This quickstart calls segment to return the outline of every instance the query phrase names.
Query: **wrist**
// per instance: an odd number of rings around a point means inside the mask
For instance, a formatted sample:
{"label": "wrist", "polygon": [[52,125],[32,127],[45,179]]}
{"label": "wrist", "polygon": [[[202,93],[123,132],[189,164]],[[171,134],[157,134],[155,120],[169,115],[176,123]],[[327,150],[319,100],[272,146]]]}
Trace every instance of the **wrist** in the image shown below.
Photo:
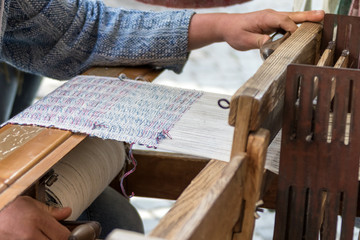
{"label": "wrist", "polygon": [[223,26],[224,19],[229,14],[223,13],[212,13],[210,14],[196,14],[192,17],[189,28],[189,41],[188,50],[192,50],[198,48],[217,42],[221,42],[224,41]]}

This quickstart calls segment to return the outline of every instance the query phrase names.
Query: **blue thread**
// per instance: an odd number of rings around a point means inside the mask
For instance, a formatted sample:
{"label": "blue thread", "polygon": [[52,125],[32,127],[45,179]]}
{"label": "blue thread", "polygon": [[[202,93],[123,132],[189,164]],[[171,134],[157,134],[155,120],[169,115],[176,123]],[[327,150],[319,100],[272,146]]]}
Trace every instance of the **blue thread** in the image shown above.
{"label": "blue thread", "polygon": [[97,128],[107,128],[107,126],[103,123],[99,123],[95,122],[92,127],[92,131],[93,130]]}
{"label": "blue thread", "polygon": [[156,138],[156,142],[158,145],[160,141],[168,137],[168,138],[172,139],[173,138],[169,135],[169,131],[168,130],[164,130],[161,132],[159,132]]}

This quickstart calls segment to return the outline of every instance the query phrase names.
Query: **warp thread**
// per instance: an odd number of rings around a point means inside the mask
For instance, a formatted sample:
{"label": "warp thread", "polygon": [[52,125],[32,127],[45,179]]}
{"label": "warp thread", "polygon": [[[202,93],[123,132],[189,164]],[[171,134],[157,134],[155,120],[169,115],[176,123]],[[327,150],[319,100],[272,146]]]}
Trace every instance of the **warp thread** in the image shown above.
{"label": "warp thread", "polygon": [[[135,172],[137,166],[137,162],[133,154],[133,147],[135,143],[134,142],[130,144],[128,158],[132,164],[133,166],[133,168],[124,174],[121,178],[120,183],[120,187],[122,192],[124,196],[128,198],[132,198],[135,195],[133,191],[130,196],[128,195],[127,194],[124,187],[124,179],[134,172]],[[168,130],[164,130],[160,132],[159,132],[157,137],[156,138],[157,145],[162,139],[168,138],[172,139],[172,137],[170,135]],[[158,147],[154,146],[145,146],[148,148],[152,148],[156,149]]]}
{"label": "warp thread", "polygon": [[88,137],[65,156],[53,168],[56,174],[58,174],[58,180],[51,185],[46,187],[47,203],[57,206],[69,206],[73,210],[69,220],[74,220],[90,205],[118,174],[124,166],[126,155],[124,143],[112,140],[106,140],[90,137]]}
{"label": "warp thread", "polygon": [[137,162],[133,155],[133,147],[134,143],[131,143],[130,146],[128,157],[133,165],[133,168],[124,174],[121,178],[120,183],[120,187],[122,192],[124,196],[128,198],[132,198],[135,195],[133,191],[129,197],[127,194],[124,188],[124,187],[123,183],[125,178],[134,172],[135,172],[137,166]]}

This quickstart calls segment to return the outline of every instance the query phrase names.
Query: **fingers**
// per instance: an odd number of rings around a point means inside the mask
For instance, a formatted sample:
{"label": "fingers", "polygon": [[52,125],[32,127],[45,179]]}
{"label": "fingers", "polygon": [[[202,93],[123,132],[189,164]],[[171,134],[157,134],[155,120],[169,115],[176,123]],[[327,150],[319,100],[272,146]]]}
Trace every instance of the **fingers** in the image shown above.
{"label": "fingers", "polygon": [[299,23],[307,21],[315,22],[319,22],[323,20],[325,14],[323,10],[313,10],[313,11],[295,12],[290,12],[286,14],[296,23]]}
{"label": "fingers", "polygon": [[48,207],[50,208],[49,212],[55,219],[59,220],[63,220],[69,217],[70,216],[72,211],[71,208],[67,207],[61,208]]}
{"label": "fingers", "polygon": [[58,222],[55,218],[51,217],[44,217],[42,223],[40,227],[41,232],[50,239],[55,240],[67,240],[70,234],[70,231],[64,226]]}
{"label": "fingers", "polygon": [[309,11],[299,12],[279,12],[269,9],[260,11],[262,16],[261,20],[264,32],[265,33],[272,33],[268,31],[279,29],[280,28],[291,33],[295,32],[297,28],[297,24],[308,21],[315,22],[320,22],[324,17],[324,11],[320,10]]}
{"label": "fingers", "polygon": [[65,240],[69,238],[70,232],[67,228],[58,222],[58,220],[63,220],[70,216],[71,212],[71,208],[67,207],[63,208],[58,208],[46,205],[38,202],[38,207],[39,207],[48,214],[41,220],[43,221],[40,228],[43,234],[49,238],[49,239],[56,240]]}
{"label": "fingers", "polygon": [[[247,47],[243,50],[251,49],[255,49],[259,48],[266,42],[270,39],[270,36],[268,35],[252,33],[247,33],[244,37],[244,39],[246,39],[242,44],[246,46]],[[242,50],[244,49],[239,49]]]}
{"label": "fingers", "polygon": [[293,33],[297,28],[297,23],[300,23],[308,21],[313,22],[319,22],[323,20],[325,14],[323,10],[314,10],[314,11],[294,12],[284,12],[280,14],[284,14],[284,18],[280,20],[280,22],[279,27],[285,30],[286,31]]}
{"label": "fingers", "polygon": [[70,216],[72,211],[71,208],[68,207],[60,208],[49,206],[45,204],[30,198],[31,200],[28,201],[33,201],[33,205],[34,204],[40,209],[48,213],[53,217],[58,220],[63,220]]}
{"label": "fingers", "polygon": [[[67,207],[65,208],[58,208],[52,207],[28,197],[24,198],[37,209],[38,213],[34,212],[35,216],[33,217],[36,219],[37,223],[36,222],[37,227],[39,234],[43,236],[43,239],[62,240],[66,240],[70,234],[70,231],[64,226],[57,221],[62,220],[70,216],[71,212],[71,209]],[[33,239],[41,239],[40,237]]]}

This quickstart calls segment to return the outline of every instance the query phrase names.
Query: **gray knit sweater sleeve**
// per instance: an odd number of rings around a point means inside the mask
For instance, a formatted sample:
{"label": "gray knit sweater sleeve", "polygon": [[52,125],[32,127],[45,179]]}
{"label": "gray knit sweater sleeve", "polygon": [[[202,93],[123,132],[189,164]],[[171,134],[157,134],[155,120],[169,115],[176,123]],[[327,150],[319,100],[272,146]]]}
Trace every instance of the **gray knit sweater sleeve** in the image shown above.
{"label": "gray knit sweater sleeve", "polygon": [[78,74],[92,66],[102,66],[125,65],[130,66],[146,64],[171,69],[176,72],[180,72],[187,59],[188,31],[189,22],[194,12],[185,10],[164,12],[146,12],[142,11],[118,9],[106,7],[102,2],[89,0],[6,0],[9,4],[5,16],[7,20],[3,39],[1,56],[3,60],[24,70],[60,79],[66,79]]}

